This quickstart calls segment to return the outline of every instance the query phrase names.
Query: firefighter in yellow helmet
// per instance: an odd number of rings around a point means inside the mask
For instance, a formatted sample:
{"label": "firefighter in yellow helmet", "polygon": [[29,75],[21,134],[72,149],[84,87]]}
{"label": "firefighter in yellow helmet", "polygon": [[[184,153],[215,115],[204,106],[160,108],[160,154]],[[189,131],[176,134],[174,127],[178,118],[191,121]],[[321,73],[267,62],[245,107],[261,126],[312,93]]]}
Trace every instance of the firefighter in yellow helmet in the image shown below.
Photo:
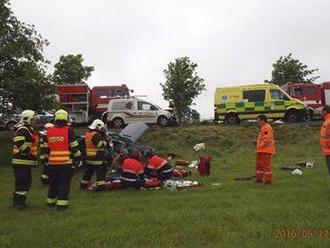
{"label": "firefighter in yellow helmet", "polygon": [[37,165],[37,154],[39,139],[38,133],[34,129],[33,127],[35,123],[35,112],[31,110],[26,110],[21,113],[20,120],[16,128],[15,134],[13,140],[14,141],[12,162],[14,170],[15,180],[15,190],[13,198],[13,206],[18,209],[22,210],[26,208],[26,198],[31,185],[32,179],[31,172],[31,168]]}
{"label": "firefighter in yellow helmet", "polygon": [[55,120],[54,127],[48,128],[44,144],[47,148],[46,159],[48,160],[49,186],[47,198],[47,205],[51,207],[56,206],[58,211],[65,210],[69,204],[69,196],[71,180],[73,176],[73,165],[77,166],[81,163],[80,160],[81,154],[79,150],[78,143],[76,139],[72,128],[68,127],[68,113],[64,110],[59,110],[55,112]]}
{"label": "firefighter in yellow helmet", "polygon": [[102,120],[96,119],[88,128],[87,132],[85,134],[86,158],[86,168],[83,176],[81,182],[80,189],[86,189],[95,171],[96,179],[97,191],[106,191],[105,184],[105,180],[107,168],[108,160],[112,160],[110,156],[106,155],[110,146],[109,142],[104,135],[105,131],[105,125]]}

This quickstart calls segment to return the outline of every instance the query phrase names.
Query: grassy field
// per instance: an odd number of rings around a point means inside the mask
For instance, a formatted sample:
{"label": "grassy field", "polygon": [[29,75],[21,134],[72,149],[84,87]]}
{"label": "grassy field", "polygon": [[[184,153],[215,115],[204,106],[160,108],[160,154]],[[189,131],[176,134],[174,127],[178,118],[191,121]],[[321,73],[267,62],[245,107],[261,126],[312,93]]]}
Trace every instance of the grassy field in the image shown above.
{"label": "grassy field", "polygon": [[[10,165],[11,133],[0,132],[0,247],[166,247],[329,247],[330,233],[330,178],[327,172],[323,157],[320,153],[318,138],[319,127],[291,125],[275,127],[277,153],[273,160],[274,182],[271,186],[256,184],[252,181],[235,181],[234,177],[254,175],[255,152],[253,143],[256,139],[257,127],[252,125],[235,127],[203,126],[164,129],[151,128],[141,141],[153,146],[163,153],[175,153],[182,159],[195,160],[198,155],[192,149],[193,145],[199,142],[206,142],[207,148],[206,153],[213,157],[211,177],[199,177],[194,170],[192,178],[204,183],[201,187],[178,192],[160,191],[121,191],[102,193],[80,192],[79,187],[79,174],[74,176],[69,211],[59,213],[46,207],[45,202],[46,189],[39,184],[40,168],[34,169],[34,182],[28,198],[29,210],[18,212],[10,207],[13,187],[13,177]],[[302,160],[314,160],[317,164],[316,168],[303,170],[303,176],[292,176],[291,172],[280,170],[280,165],[298,162]],[[216,187],[211,183],[222,183]]]}

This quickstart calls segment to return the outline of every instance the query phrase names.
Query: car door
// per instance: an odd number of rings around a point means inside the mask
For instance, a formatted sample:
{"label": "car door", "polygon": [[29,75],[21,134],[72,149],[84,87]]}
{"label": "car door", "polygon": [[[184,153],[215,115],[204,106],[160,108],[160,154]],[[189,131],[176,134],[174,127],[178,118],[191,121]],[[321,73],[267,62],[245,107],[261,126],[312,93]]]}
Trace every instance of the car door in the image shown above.
{"label": "car door", "polygon": [[147,102],[142,101],[138,101],[137,103],[138,107],[138,114],[137,114],[140,121],[147,123],[157,123],[157,114],[158,108],[151,104]]}

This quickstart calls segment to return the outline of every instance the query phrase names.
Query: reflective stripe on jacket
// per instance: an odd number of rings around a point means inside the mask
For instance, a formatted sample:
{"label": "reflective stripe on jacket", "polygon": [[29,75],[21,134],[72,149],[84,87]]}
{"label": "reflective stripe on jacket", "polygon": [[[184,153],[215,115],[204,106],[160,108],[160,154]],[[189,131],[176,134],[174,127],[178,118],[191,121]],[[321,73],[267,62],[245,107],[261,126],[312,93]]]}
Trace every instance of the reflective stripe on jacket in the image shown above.
{"label": "reflective stripe on jacket", "polygon": [[70,156],[71,154],[69,146],[70,146],[69,141],[69,127],[65,126],[67,127],[52,127],[48,129],[47,134],[48,144],[49,154],[48,163],[52,165],[60,165],[71,164],[72,160]]}
{"label": "reflective stripe on jacket", "polygon": [[104,156],[104,147],[106,146],[106,142],[104,141],[99,133],[95,131],[87,131],[85,134],[85,141],[86,149],[87,161],[86,159],[87,164],[92,165],[101,165],[103,164],[105,159]]}
{"label": "reflective stripe on jacket", "polygon": [[275,154],[275,144],[273,132],[272,128],[268,123],[264,123],[261,128],[258,135],[257,146],[257,152],[260,153],[264,153]]}
{"label": "reflective stripe on jacket", "polygon": [[321,148],[323,155],[330,155],[330,113],[325,116],[325,120],[320,130],[320,142]]}
{"label": "reflective stripe on jacket", "polygon": [[13,148],[13,157],[12,161],[13,165],[27,165],[36,166],[37,164],[37,155],[38,151],[39,137],[38,133],[33,130],[33,129],[23,125],[16,130],[15,135],[13,139],[14,143]]}

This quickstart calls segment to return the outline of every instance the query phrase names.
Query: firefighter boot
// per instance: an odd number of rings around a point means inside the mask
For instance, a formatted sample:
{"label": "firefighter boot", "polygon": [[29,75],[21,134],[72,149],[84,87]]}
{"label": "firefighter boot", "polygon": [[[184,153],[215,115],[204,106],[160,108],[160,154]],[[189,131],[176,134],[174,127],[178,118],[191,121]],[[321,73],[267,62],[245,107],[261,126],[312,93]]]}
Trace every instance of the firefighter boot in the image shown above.
{"label": "firefighter boot", "polygon": [[40,181],[44,186],[47,186],[49,182],[49,180],[48,176],[43,174],[42,176],[41,174]]}
{"label": "firefighter boot", "polygon": [[82,183],[80,185],[80,189],[83,190],[87,190],[88,188],[88,184]]}
{"label": "firefighter boot", "polygon": [[68,207],[68,205],[63,205],[65,206],[61,205],[57,205],[56,208],[57,211],[63,211],[67,209]]}
{"label": "firefighter boot", "polygon": [[14,193],[13,200],[13,207],[14,207],[18,210],[24,210],[26,207],[25,200],[26,202],[26,197],[25,195],[21,195],[17,194]]}
{"label": "firefighter boot", "polygon": [[96,189],[96,192],[104,192],[108,189],[106,189],[106,185],[98,185]]}

